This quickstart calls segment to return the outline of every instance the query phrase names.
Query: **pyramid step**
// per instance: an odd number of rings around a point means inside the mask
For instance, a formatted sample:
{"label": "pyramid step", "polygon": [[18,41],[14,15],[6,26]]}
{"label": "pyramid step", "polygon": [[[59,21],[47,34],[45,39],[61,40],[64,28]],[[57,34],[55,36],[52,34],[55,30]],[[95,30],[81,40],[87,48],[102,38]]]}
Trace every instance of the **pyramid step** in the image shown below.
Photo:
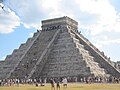
{"label": "pyramid step", "polygon": [[[50,71],[49,71],[42,73],[43,75],[41,76],[45,76],[44,75],[48,77],[59,77],[72,76],[81,75],[79,74],[87,75],[91,73],[87,73],[89,72],[89,70],[88,68],[84,68],[83,70],[78,69],[74,70],[76,69],[72,70],[71,69],[67,70],[66,69],[64,70],[58,70],[52,71],[54,70]],[[87,70],[88,72],[86,72]]]}
{"label": "pyramid step", "polygon": [[34,37],[35,37],[40,33],[36,32],[35,32],[33,36]]}
{"label": "pyramid step", "polygon": [[63,33],[62,32],[59,36],[59,38],[67,38],[71,35],[67,32]]}
{"label": "pyramid step", "polygon": [[[21,61],[18,66],[13,73],[13,75],[17,75],[16,74],[20,77],[25,77],[23,76],[27,74],[28,75],[36,64],[36,63],[43,52],[43,49],[44,51],[46,47],[52,38],[52,34],[53,36],[56,31],[54,29],[53,31],[49,32],[51,31],[42,31],[39,36],[34,42],[33,44],[28,51]],[[21,70],[22,74],[17,72],[20,72]],[[19,67],[19,71],[18,69]],[[37,60],[34,60],[35,59]]]}
{"label": "pyramid step", "polygon": [[59,39],[58,39],[57,43],[62,43],[73,42],[73,39],[71,38],[61,38]]}
{"label": "pyramid step", "polygon": [[20,45],[19,49],[22,49],[26,48],[26,44],[24,43]]}
{"label": "pyramid step", "polygon": [[28,45],[35,39],[33,38],[28,38],[27,42],[26,40],[26,45]]}
{"label": "pyramid step", "polygon": [[68,57],[64,57],[54,58],[50,58],[48,62],[49,64],[49,62],[54,63],[55,62],[59,63],[66,62],[73,62],[77,61],[78,62],[82,62],[82,56],[77,56],[79,57],[73,56],[74,57],[70,56]]}

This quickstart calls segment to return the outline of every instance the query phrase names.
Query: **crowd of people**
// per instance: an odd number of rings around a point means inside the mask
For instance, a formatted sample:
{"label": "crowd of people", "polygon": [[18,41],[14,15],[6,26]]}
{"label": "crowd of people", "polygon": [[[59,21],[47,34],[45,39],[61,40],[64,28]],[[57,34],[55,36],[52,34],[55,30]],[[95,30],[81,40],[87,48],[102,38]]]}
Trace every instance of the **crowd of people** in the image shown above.
{"label": "crowd of people", "polygon": [[[104,77],[105,78],[99,77],[68,77],[64,78],[66,77],[62,78],[64,77],[58,78],[41,78],[27,79],[6,79],[0,80],[0,86],[10,86],[15,85],[19,86],[19,84],[29,84],[37,86],[41,85],[39,86],[44,86],[47,84],[45,83],[50,83],[51,85],[51,89],[54,90],[55,90],[55,86],[57,89],[58,90],[60,90],[60,86],[61,82],[63,84],[63,88],[66,89],[67,87],[67,83],[70,82],[86,83],[120,83],[120,78],[116,78],[111,76],[106,78]],[[56,83],[56,87],[55,85]]]}
{"label": "crowd of people", "polygon": [[63,78],[61,82],[60,79],[56,78],[51,78],[47,80],[47,78],[43,78],[45,79],[6,79],[0,80],[0,86],[19,86],[19,84],[28,84],[33,85],[37,87],[40,85],[40,86],[44,86],[47,84],[45,83],[50,83],[51,85],[51,90],[60,90],[60,83],[63,83],[63,88],[64,90],[67,89],[67,81],[68,83],[67,78]]}

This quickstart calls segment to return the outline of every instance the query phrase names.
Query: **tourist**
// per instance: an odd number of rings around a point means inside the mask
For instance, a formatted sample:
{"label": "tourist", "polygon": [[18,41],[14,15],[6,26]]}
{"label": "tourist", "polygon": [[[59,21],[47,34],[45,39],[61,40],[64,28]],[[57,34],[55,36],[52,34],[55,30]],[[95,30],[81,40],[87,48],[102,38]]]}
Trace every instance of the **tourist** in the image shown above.
{"label": "tourist", "polygon": [[55,90],[55,86],[54,83],[55,85],[54,79],[50,79],[51,86],[51,90]]}
{"label": "tourist", "polygon": [[47,79],[48,78],[44,78],[44,87],[46,85]]}
{"label": "tourist", "polygon": [[0,80],[0,87],[2,84],[2,80]]}
{"label": "tourist", "polygon": [[16,79],[16,85],[19,86],[20,80],[18,79]]}
{"label": "tourist", "polygon": [[57,90],[60,90],[60,83],[58,79],[56,81],[56,86]]}
{"label": "tourist", "polygon": [[65,77],[62,81],[63,85],[63,89],[66,89],[67,87],[67,79]]}

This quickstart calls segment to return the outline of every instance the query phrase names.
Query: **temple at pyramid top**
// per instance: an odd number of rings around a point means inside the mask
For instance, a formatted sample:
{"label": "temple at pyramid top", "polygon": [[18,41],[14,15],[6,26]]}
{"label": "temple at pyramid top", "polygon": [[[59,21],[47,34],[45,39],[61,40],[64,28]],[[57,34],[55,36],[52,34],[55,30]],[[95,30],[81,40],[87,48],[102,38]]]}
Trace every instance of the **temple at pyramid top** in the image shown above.
{"label": "temple at pyramid top", "polygon": [[58,18],[57,18],[45,20],[42,21],[42,30],[50,30],[58,28],[61,28],[65,26],[69,26],[67,27],[73,30],[78,30],[78,22],[77,22],[74,20],[66,16]]}

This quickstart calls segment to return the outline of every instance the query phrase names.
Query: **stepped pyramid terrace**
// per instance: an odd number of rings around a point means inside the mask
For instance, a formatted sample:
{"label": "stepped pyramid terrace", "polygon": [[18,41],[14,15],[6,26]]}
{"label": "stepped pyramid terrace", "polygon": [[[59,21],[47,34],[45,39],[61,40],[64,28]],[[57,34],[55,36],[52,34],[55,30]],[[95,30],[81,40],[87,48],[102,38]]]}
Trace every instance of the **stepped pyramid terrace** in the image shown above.
{"label": "stepped pyramid terrace", "polygon": [[42,30],[35,32],[32,38],[27,38],[29,39],[25,43],[21,44],[19,48],[18,49],[14,49],[13,53],[11,55],[7,55],[5,60],[0,62],[0,79],[13,78],[19,78],[21,79],[26,77],[29,78],[37,78],[44,77],[42,78],[61,77],[89,77],[87,76],[96,77],[107,77],[109,76],[120,77],[120,72],[116,64],[114,63],[108,58],[104,55],[104,53],[99,50],[87,39],[78,31],[78,22],[66,16],[63,17],[45,20],[42,21]]}

